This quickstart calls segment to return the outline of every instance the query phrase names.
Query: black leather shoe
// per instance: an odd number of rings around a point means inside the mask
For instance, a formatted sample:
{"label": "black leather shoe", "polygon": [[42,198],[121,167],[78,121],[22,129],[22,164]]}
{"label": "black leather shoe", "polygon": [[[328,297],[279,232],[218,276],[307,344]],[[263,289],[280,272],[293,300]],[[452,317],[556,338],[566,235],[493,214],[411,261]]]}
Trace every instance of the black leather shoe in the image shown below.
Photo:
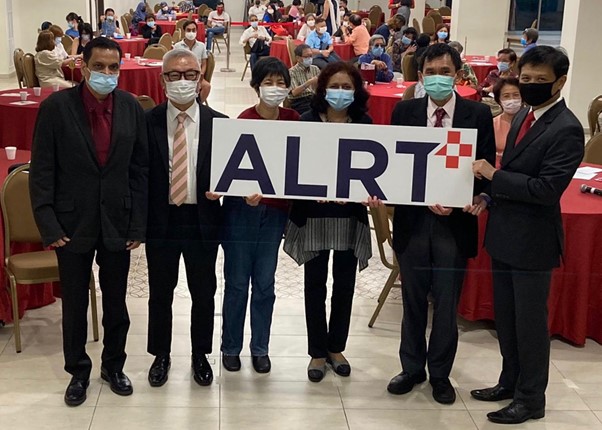
{"label": "black leather shoe", "polygon": [[426,380],[426,374],[424,371],[414,375],[410,375],[410,374],[404,371],[392,378],[387,387],[388,392],[392,394],[400,395],[405,394],[411,391],[415,385],[422,383]]}
{"label": "black leather shoe", "polygon": [[271,369],[271,363],[270,359],[268,355],[263,355],[265,356],[254,356],[252,357],[252,361],[253,367],[257,373],[269,373]]}
{"label": "black leather shoe", "polygon": [[431,378],[430,383],[432,387],[432,394],[435,401],[442,404],[453,404],[456,399],[456,395],[455,391],[450,382],[448,378]]}
{"label": "black leather shoe", "polygon": [[308,379],[312,382],[320,382],[324,378],[326,370],[326,359],[314,359],[312,358],[308,366],[307,371]]}
{"label": "black leather shoe", "polygon": [[213,380],[213,372],[211,367],[205,355],[204,354],[200,355],[192,355],[192,364],[194,379],[199,385],[203,386],[207,386],[211,384]]}
{"label": "black leather shoe", "polygon": [[101,377],[104,381],[109,382],[111,390],[116,394],[123,396],[127,396],[133,394],[133,389],[130,379],[121,371],[108,373],[105,368],[101,368]]}
{"label": "black leather shoe", "polygon": [[231,372],[235,372],[240,370],[241,368],[241,364],[240,357],[237,355],[229,355],[223,354],[222,357],[222,363],[225,369]]}
{"label": "black leather shoe", "polygon": [[168,374],[170,369],[171,364],[170,355],[162,355],[156,357],[153,363],[150,368],[148,376],[148,381],[152,387],[158,387],[163,386],[167,382],[168,378]]}
{"label": "black leather shoe", "polygon": [[519,424],[531,419],[542,419],[545,415],[545,408],[537,409],[530,409],[522,403],[516,402],[512,402],[510,405],[495,412],[491,412],[487,414],[487,418],[494,423],[503,424]]}
{"label": "black leather shoe", "polygon": [[331,358],[329,355],[326,360],[328,364],[332,367],[336,374],[343,377],[347,377],[350,376],[351,370],[350,364],[346,359],[343,361],[338,361]]}
{"label": "black leather shoe", "polygon": [[65,403],[69,406],[78,406],[85,402],[86,398],[87,398],[86,391],[89,385],[89,379],[80,379],[73,376],[67,388],[65,393],[64,398]]}
{"label": "black leather shoe", "polygon": [[510,399],[513,399],[514,395],[514,391],[509,389],[505,388],[498,384],[495,387],[473,390],[470,393],[473,398],[477,400],[482,401],[492,402]]}

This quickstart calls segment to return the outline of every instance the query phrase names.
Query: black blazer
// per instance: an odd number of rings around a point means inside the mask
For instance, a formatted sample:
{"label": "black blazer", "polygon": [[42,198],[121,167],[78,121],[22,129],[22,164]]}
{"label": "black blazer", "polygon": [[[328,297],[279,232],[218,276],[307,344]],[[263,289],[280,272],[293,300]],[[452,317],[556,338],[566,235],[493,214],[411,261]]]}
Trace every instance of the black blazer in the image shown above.
{"label": "black blazer", "polygon": [[148,180],[148,156],[147,135],[143,112],[138,102],[128,93],[118,89],[114,92],[111,146],[105,167],[99,166],[89,123],[85,110],[81,93],[84,83],[78,87],[61,91],[53,94],[41,104],[36,123],[32,148],[30,179],[30,195],[35,218],[45,247],[66,235],[72,240],[64,247],[75,253],[83,253],[92,250],[101,234],[105,245],[111,251],[125,250],[127,240],[144,241],[146,228]]}
{"label": "black blazer", "polygon": [[[495,161],[495,142],[492,117],[490,110],[486,105],[465,99],[456,94],[456,102],[452,126],[458,128],[477,129],[478,133],[477,138],[476,159],[486,159],[493,165]],[[414,230],[420,226],[429,210],[427,207],[403,205],[395,206],[395,212],[393,226],[393,247],[397,253],[402,253],[406,247]],[[458,246],[463,255],[467,258],[476,256],[478,249],[478,225],[476,216],[464,213],[461,209],[455,208],[449,216],[449,224]],[[423,127],[427,126],[427,114],[428,96],[421,98],[398,102],[392,114],[391,125],[418,126]],[[487,181],[474,179],[474,195],[480,194],[484,189]]]}
{"label": "black blazer", "polygon": [[[149,140],[150,167],[148,221],[148,239],[164,239],[167,235],[169,212],[169,160],[167,126],[167,101],[144,113],[146,115]],[[202,239],[209,241],[218,241],[221,212],[220,202],[208,200],[204,194],[209,190],[210,183],[213,118],[227,118],[226,116],[200,104],[200,130],[198,147],[197,170],[197,201]]]}
{"label": "black blazer", "polygon": [[533,270],[547,270],[558,266],[564,243],[564,238],[560,206],[560,198],[570,182],[583,157],[584,151],[584,133],[581,123],[567,107],[564,101],[560,101],[536,121],[520,143],[515,147],[516,136],[530,109],[524,109],[515,116],[507,140],[507,144],[501,161],[502,167],[494,174],[489,193],[494,203],[490,208],[485,241],[485,246],[492,257],[514,267]]}

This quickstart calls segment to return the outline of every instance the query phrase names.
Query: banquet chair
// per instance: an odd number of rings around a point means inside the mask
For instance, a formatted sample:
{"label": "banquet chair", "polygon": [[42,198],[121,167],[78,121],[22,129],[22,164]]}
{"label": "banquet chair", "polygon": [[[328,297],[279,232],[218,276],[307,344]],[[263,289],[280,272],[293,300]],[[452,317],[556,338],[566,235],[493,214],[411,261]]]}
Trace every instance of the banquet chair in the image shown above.
{"label": "banquet chair", "polygon": [[[380,26],[381,22],[382,13],[382,9],[381,7],[377,5],[373,5],[370,9],[369,11],[368,18],[371,22],[371,26],[368,30],[374,30]],[[372,31],[369,32],[372,34]]]}
{"label": "banquet chair", "polygon": [[120,18],[120,24],[123,30],[122,30],[124,35],[129,32],[130,32],[128,22],[125,16],[123,14]]}
{"label": "banquet chair", "polygon": [[156,5],[155,3],[153,10],[154,8],[154,12],[155,14],[158,13],[158,12],[161,8],[160,4],[158,2]]}
{"label": "banquet chair", "polygon": [[182,18],[178,20],[177,19],[175,30],[180,29],[183,33],[184,29],[183,27],[185,22],[188,21],[188,18]]}
{"label": "banquet chair", "polygon": [[293,39],[289,38],[286,39],[287,43],[287,49],[291,66],[291,67],[295,65],[296,65],[297,61],[296,60],[295,50],[297,45],[295,43]]}
{"label": "banquet chair", "polygon": [[316,11],[315,6],[314,4],[310,2],[306,2],[304,10],[305,14],[306,15],[310,13],[315,14]]}
{"label": "banquet chair", "polygon": [[[20,353],[22,349],[20,331],[18,292],[17,285],[29,285],[60,281],[57,258],[54,250],[30,251],[12,255],[11,245],[16,243],[27,244],[33,243],[42,245],[41,236],[34,219],[29,193],[29,164],[27,163],[13,170],[7,177],[3,185],[0,201],[4,223],[5,270],[9,283],[14,324],[14,331],[16,352]],[[99,340],[96,295],[96,291],[93,272],[89,280],[93,333],[95,342]]]}
{"label": "banquet chair", "polygon": [[402,73],[405,81],[418,81],[418,73],[415,66],[414,61],[414,54],[408,54],[403,57],[402,64]]}
{"label": "banquet chair", "polygon": [[159,60],[162,60],[164,55],[167,53],[167,49],[162,45],[157,44],[153,44],[148,47],[145,50],[143,54],[143,58]]}
{"label": "banquet chair", "polygon": [[211,52],[214,52],[215,48],[216,46],[219,54],[220,53],[221,55],[221,49],[218,42],[220,40],[224,42],[225,47],[227,47],[228,43],[228,39],[230,36],[230,23],[226,21],[225,25],[225,29],[224,33],[220,34],[214,34],[213,39],[212,47],[211,48]]}
{"label": "banquet chair", "polygon": [[419,21],[415,18],[413,18],[413,26],[420,35],[421,32],[421,27]]}
{"label": "banquet chair", "polygon": [[590,136],[594,137],[593,136],[600,132],[600,124],[598,120],[600,113],[602,113],[602,95],[599,95],[592,100],[588,108],[588,119]]}
{"label": "banquet chair", "polygon": [[[215,68],[215,58],[212,52],[208,52],[207,64],[204,76],[204,80],[210,83],[211,83],[212,78]],[[208,101],[206,100],[204,101],[205,105],[209,106]]]}
{"label": "banquet chair", "polygon": [[436,10],[432,10],[428,12],[427,17],[431,17],[433,20],[436,26],[444,22],[443,21],[441,14]]}
{"label": "banquet chair", "polygon": [[132,22],[133,14],[128,12],[123,15],[124,16],[126,20],[128,25],[127,28],[128,30],[124,32],[126,33],[131,31],[130,30],[132,26]]}
{"label": "banquet chair", "polygon": [[174,43],[174,44],[181,41],[182,39],[182,32],[180,29],[176,29],[178,30],[175,30],[172,36],[172,43]]}
{"label": "banquet chair", "polygon": [[249,69],[250,61],[251,47],[248,42],[244,45],[243,50],[244,48],[245,65],[241,78],[241,82],[244,80],[248,67]]}
{"label": "banquet chair", "polygon": [[197,14],[200,18],[202,16],[204,11],[208,8],[208,5],[203,3],[203,4],[200,5],[197,10]]}
{"label": "banquet chair", "polygon": [[23,56],[22,60],[24,76],[24,80],[27,88],[32,88],[40,86],[39,81],[35,72],[35,63],[34,54],[28,53]]}
{"label": "banquet chair", "polygon": [[14,50],[13,59],[16,75],[18,82],[19,88],[23,88],[25,84],[24,78],[23,61],[22,61],[24,54],[24,50],[18,48]]}
{"label": "banquet chair", "polygon": [[392,288],[395,287],[401,288],[402,285],[399,279],[400,271],[398,263],[396,259],[392,244],[392,237],[390,220],[389,209],[385,206],[374,208],[370,208],[370,213],[372,218],[378,246],[380,258],[383,265],[390,270],[389,276],[378,298],[378,304],[369,322],[368,326],[372,328]]}
{"label": "banquet chair", "polygon": [[136,99],[142,108],[144,111],[154,108],[156,105],[155,101],[150,97],[146,95],[140,95],[136,97]]}
{"label": "banquet chair", "polygon": [[414,98],[415,98],[415,90],[417,83],[414,83],[405,89],[404,94],[403,92],[402,100],[410,100]]}
{"label": "banquet chair", "polygon": [[63,46],[68,53],[70,54],[73,43],[73,39],[71,36],[67,35],[63,35],[62,38],[62,42]]}
{"label": "banquet chair", "polygon": [[167,33],[163,33],[158,42],[159,45],[163,46],[166,50],[166,51],[170,51],[173,47],[173,41],[172,36],[171,34],[166,32]]}
{"label": "banquet chair", "polygon": [[594,136],[590,138],[585,147],[585,152],[583,162],[595,164],[602,165],[602,133],[599,133]]}
{"label": "banquet chair", "polygon": [[434,21],[432,17],[428,16],[425,16],[422,21],[422,25],[423,33],[425,33],[431,36],[433,36],[434,35],[436,30],[436,26]]}
{"label": "banquet chair", "polygon": [[451,16],[452,14],[451,8],[447,6],[443,6],[439,8],[439,12],[441,16]]}

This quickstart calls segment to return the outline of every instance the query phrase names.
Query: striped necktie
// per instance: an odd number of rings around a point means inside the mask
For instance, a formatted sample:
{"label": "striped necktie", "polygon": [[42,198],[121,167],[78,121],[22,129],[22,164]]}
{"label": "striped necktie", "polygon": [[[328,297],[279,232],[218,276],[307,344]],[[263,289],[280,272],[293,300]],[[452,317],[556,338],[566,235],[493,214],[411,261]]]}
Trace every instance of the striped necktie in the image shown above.
{"label": "striped necktie", "polygon": [[188,191],[188,171],[187,148],[186,136],[184,123],[188,116],[185,112],[181,112],[177,117],[178,123],[175,133],[173,145],[172,167],[170,189],[170,197],[173,203],[177,206],[183,204],[187,197]]}

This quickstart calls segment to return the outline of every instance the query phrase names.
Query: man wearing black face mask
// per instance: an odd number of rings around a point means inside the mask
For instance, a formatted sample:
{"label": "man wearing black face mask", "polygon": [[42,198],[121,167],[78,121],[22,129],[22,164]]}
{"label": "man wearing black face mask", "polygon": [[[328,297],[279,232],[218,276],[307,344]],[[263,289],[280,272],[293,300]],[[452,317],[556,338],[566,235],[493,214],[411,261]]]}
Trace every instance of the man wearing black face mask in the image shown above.
{"label": "man wearing black face mask", "polygon": [[553,47],[539,46],[524,54],[518,63],[521,98],[532,107],[518,113],[512,124],[499,171],[483,159],[476,161],[473,166],[474,176],[491,180],[488,192],[492,199],[486,234],[485,245],[492,258],[495,318],[503,364],[498,383],[495,387],[471,391],[471,395],[478,400],[487,401],[513,400],[509,406],[487,415],[490,421],[506,424],[516,424],[532,419],[542,418],[545,413],[545,392],[548,381],[550,347],[547,320],[547,303],[552,269],[559,265],[564,240],[559,200],[570,182],[583,157],[584,147],[584,133],[580,122],[567,107],[560,93],[567,80],[569,61],[566,55]]}

